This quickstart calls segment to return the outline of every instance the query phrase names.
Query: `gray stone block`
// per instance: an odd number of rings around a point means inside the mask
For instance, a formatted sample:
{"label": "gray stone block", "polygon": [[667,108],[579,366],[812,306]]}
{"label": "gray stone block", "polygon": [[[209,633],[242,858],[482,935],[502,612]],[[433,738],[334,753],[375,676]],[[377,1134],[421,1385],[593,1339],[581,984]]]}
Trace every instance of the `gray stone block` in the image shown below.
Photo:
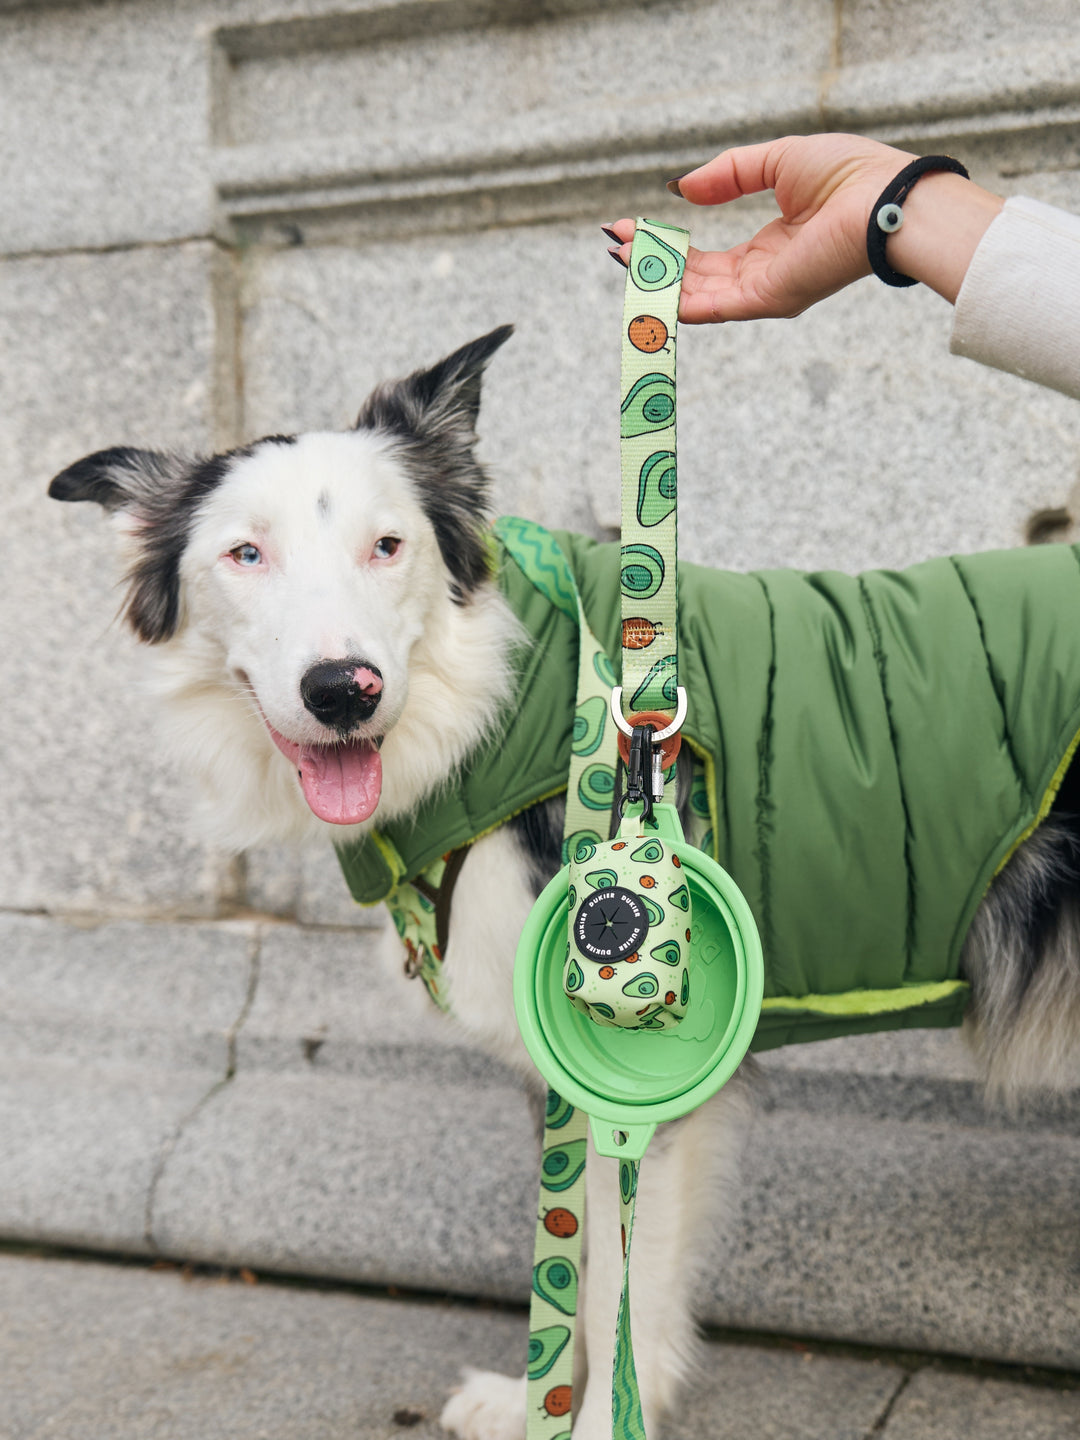
{"label": "gray stone block", "polygon": [[876,127],[900,127],[906,134],[923,136],[981,134],[993,129],[1035,129],[1047,124],[1066,122],[1068,107],[1074,103],[1075,35],[1062,28],[1051,26],[1034,40],[1018,28],[1012,41],[944,48],[930,47],[910,59],[888,58],[879,62],[840,68],[823,85],[822,112],[828,128],[849,127],[861,133]]}
{"label": "gray stone block", "polygon": [[70,924],[48,918],[0,914],[0,1050],[7,1060],[54,1057],[74,1062],[144,1065],[150,1072],[209,1069],[223,1076],[231,1061],[230,1040],[246,1004],[253,977],[256,937],[253,925],[235,922],[218,925]]}
{"label": "gray stone block", "polygon": [[283,845],[258,847],[244,853],[242,868],[242,885],[246,904],[256,911],[297,920],[302,924],[316,926],[344,926],[360,929],[380,929],[386,916],[381,907],[359,906],[352,899],[330,843],[313,843],[297,846]]}
{"label": "gray stone block", "polygon": [[387,921],[387,913],[382,906],[360,906],[352,899],[332,847],[328,845],[305,847],[300,858],[300,883],[297,907],[297,920],[304,925],[336,925],[379,931]]}
{"label": "gray stone block", "polygon": [[312,930],[284,927],[266,929],[261,945],[258,989],[237,1041],[237,1065],[244,1074],[289,1073],[311,1081],[311,1098],[316,1104],[321,1082],[329,1075],[418,1080],[420,1096],[441,1078],[458,1085],[470,1080],[497,1087],[516,1088],[502,1068],[467,1044],[460,1030],[433,1008],[420,982],[404,984],[401,973],[403,951],[395,934],[375,932]]}
{"label": "gray stone block", "polygon": [[884,1440],[966,1440],[975,1435],[981,1440],[1073,1440],[1080,1435],[1080,1392],[1039,1389],[1018,1383],[924,1370],[915,1375],[898,1399],[882,1432]]}
{"label": "gray stone block", "polygon": [[430,1084],[410,1079],[240,1071],[184,1129],[157,1188],[152,1223],[154,1238],[165,1255],[387,1284],[517,1299],[527,1294],[535,1216],[537,1168],[531,1117],[520,1090],[449,1081],[443,1073]]}
{"label": "gray stone block", "polygon": [[146,1237],[147,1205],[158,1164],[183,1122],[224,1074],[214,1070],[156,1071],[146,1065],[27,1057],[0,1062],[0,1236],[7,1240],[67,1245],[137,1254],[152,1249]]}
{"label": "gray stone block", "polygon": [[212,195],[206,165],[209,70],[205,22],[194,7],[116,3],[57,8],[30,6],[0,18],[0,127],[6,138],[0,173],[5,202],[0,219],[0,253],[139,243],[210,234]]}
{"label": "gray stone block", "polygon": [[793,1045],[766,1052],[757,1058],[766,1074],[771,1087],[793,1072],[815,1077],[825,1073],[892,1082],[909,1079],[976,1085],[977,1069],[958,1029],[930,1029],[860,1035],[806,1044]]}
{"label": "gray stone block", "polygon": [[811,1354],[711,1342],[704,1348],[702,1363],[687,1390],[686,1398],[663,1431],[664,1440],[701,1440],[705,1435],[720,1440],[738,1440],[745,1436],[767,1436],[771,1440],[863,1440],[878,1433],[876,1428],[904,1375],[893,1365]]}
{"label": "gray stone block", "polygon": [[1030,0],[1021,13],[1009,5],[990,4],[980,7],[978,28],[972,26],[970,11],[942,0],[907,0],[903,7],[895,7],[886,0],[861,0],[858,4],[845,6],[840,18],[840,58],[845,68],[877,61],[894,61],[967,49],[974,41],[1003,55],[1038,42],[1075,39],[1074,14],[1070,0]]}
{"label": "gray stone block", "polygon": [[[736,1211],[705,1274],[705,1313],[713,1323],[1060,1365],[1076,1364],[1080,1341],[1071,1302],[1069,1232],[1079,1162],[1076,1095],[1037,1107],[1023,1121],[984,1112],[972,1067],[955,1034],[914,1032],[795,1047],[763,1057],[759,1115],[750,1132]],[[263,945],[258,993],[237,1042],[239,1076],[184,1130],[158,1191],[153,1233],[167,1252],[314,1273],[524,1298],[535,1160],[526,1104],[513,1077],[463,1044],[453,1026],[424,1010],[425,999],[382,970],[368,936],[271,928]],[[450,1216],[467,1211],[491,1246],[482,1252]],[[446,1248],[431,1251],[435,1232]]]}
{"label": "gray stone block", "polygon": [[5,1237],[131,1251],[145,1250],[146,1210],[158,1168],[183,1121],[232,1068],[231,1038],[246,1006],[253,974],[253,927],[235,924],[216,926],[68,925],[44,917],[0,916],[0,1233]]}
{"label": "gray stone block", "polygon": [[737,1215],[728,1246],[712,1268],[706,1314],[719,1324],[1071,1368],[1080,1354],[1080,1320],[1075,1302],[1075,1243],[1080,1152],[1074,1114],[1037,1116],[1027,1127],[979,1121],[970,1093],[952,1107],[925,1080],[893,1097],[887,1085],[870,1086],[865,1075],[822,1075],[815,1104],[812,1085],[780,1091],[755,1120],[746,1146]]}
{"label": "gray stone block", "polygon": [[[467,1046],[452,1025],[428,1012],[423,994],[380,967],[379,938],[363,932],[264,926],[256,988],[248,1001],[251,927],[113,925],[83,930],[33,916],[5,921],[0,969],[5,1069],[0,1081],[0,1235],[137,1251],[150,1242],[177,1257],[522,1300],[527,1293],[537,1168],[532,1122],[522,1089],[509,1073]],[[915,1033],[797,1047],[766,1055],[735,1211],[715,1257],[701,1262],[706,1315],[712,1323],[1068,1367],[1080,1356],[1071,1271],[1080,1171],[1076,1095],[1036,1108],[1023,1120],[983,1114],[969,1063],[952,1035]]]}
{"label": "gray stone block", "polygon": [[0,821],[0,904],[18,909],[213,912],[235,883],[225,860],[187,840],[191,804],[189,788],[163,766],[154,732],[155,705],[146,691],[145,670],[134,643],[114,621],[121,596],[114,541],[97,506],[60,505],[45,498],[50,476],[92,450],[119,443],[208,448],[214,443],[218,257],[208,244],[0,262],[0,351],[3,361],[0,427],[0,561],[8,602],[0,614],[0,771],[5,777],[5,803]]}
{"label": "gray stone block", "polygon": [[[377,173],[409,147],[440,157],[459,140],[467,147],[579,154],[600,148],[604,134],[623,134],[642,109],[650,116],[684,96],[709,96],[715,111],[723,107],[725,94],[751,77],[766,87],[777,76],[810,75],[828,65],[832,26],[829,11],[813,0],[763,0],[751,14],[716,3],[668,8],[657,18],[643,4],[568,6],[533,14],[531,23],[477,25],[468,10],[459,10],[460,24],[433,23],[425,11],[398,10],[398,33],[377,33],[376,45],[359,26],[348,44],[337,17],[323,23],[326,34],[334,24],[338,44],[314,49],[320,26],[308,28],[308,49],[282,47],[253,55],[250,31],[227,76],[227,139],[234,145],[261,144],[286,157],[294,140],[315,137],[367,136],[367,168]],[[627,88],[627,66],[641,45],[643,33],[648,34],[650,84],[632,93]]]}

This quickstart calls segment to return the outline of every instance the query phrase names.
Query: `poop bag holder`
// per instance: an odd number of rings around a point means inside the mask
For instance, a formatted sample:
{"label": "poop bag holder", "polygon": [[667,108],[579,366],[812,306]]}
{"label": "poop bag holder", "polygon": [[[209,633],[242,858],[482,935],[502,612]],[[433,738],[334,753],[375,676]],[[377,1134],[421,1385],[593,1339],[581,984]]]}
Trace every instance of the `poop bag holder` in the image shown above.
{"label": "poop bag holder", "polygon": [[616,839],[601,847],[586,861],[573,860],[569,867],[568,940],[562,987],[575,1008],[599,1024],[632,1030],[663,1030],[678,1024],[685,1016],[690,995],[691,929],[691,897],[682,863],[672,844],[646,828],[643,813],[624,817]]}

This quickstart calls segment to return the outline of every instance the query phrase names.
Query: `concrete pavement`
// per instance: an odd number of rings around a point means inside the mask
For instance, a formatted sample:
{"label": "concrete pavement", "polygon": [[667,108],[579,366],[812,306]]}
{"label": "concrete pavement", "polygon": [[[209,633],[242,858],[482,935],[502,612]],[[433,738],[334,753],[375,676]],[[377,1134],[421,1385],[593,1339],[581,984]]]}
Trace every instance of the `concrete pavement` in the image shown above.
{"label": "concrete pavement", "polygon": [[[0,1256],[0,1440],[394,1440],[401,1435],[436,1440],[440,1406],[464,1363],[513,1372],[520,1367],[527,1335],[524,1311],[456,1302],[240,1279],[186,1278],[182,1270],[3,1252]],[[705,1364],[680,1415],[665,1431],[665,1440],[1023,1440],[1069,1440],[1080,1435],[1080,1377],[1019,1370],[989,1373],[905,1356],[857,1355],[727,1338],[708,1341]]]}

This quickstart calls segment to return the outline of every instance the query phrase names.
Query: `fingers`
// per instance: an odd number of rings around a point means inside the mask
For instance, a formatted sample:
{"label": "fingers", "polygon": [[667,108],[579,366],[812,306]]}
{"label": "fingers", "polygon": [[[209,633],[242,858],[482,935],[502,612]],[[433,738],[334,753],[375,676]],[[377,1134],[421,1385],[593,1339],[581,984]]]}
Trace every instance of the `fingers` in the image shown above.
{"label": "fingers", "polygon": [[[680,322],[689,324],[710,323],[725,319],[741,319],[756,318],[762,313],[760,303],[741,295],[735,276],[736,265],[746,248],[745,243],[726,252],[702,252],[690,246],[680,299],[678,317]],[[616,241],[608,252],[625,267],[629,264],[635,227],[633,220],[623,219],[601,227],[605,235]]]}
{"label": "fingers", "polygon": [[636,228],[634,219],[623,218],[601,227],[604,234],[608,236],[617,244],[629,243],[632,239]]}
{"label": "fingers", "polygon": [[[776,167],[788,139],[726,150],[707,163],[668,183],[668,188],[683,199],[702,206],[720,204],[747,194],[756,193],[773,188]],[[633,237],[634,225],[633,220],[624,219],[602,228],[625,242]]]}
{"label": "fingers", "polygon": [[691,203],[698,205],[717,205],[746,195],[774,189],[776,170],[793,137],[785,137],[777,140],[726,150],[712,160],[670,183],[669,188]]}

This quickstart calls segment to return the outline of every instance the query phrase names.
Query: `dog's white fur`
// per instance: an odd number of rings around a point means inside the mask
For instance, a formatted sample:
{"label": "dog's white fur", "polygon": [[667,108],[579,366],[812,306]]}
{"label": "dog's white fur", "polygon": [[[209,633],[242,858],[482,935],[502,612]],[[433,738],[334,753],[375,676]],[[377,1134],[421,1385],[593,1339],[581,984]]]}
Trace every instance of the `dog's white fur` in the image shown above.
{"label": "dog's white fur", "polygon": [[[339,739],[303,707],[299,684],[307,668],[322,660],[361,655],[381,671],[384,687],[377,710],[351,733],[380,743],[384,786],[372,824],[410,812],[427,794],[449,783],[463,760],[482,764],[483,745],[497,743],[499,712],[511,696],[519,625],[492,583],[476,585],[462,602],[399,441],[375,427],[344,433],[311,433],[286,444],[264,443],[230,458],[224,478],[196,506],[180,559],[179,622],[152,650],[172,747],[182,767],[202,783],[204,824],[216,840],[238,850],[269,841],[355,834],[317,819],[304,800],[292,764],[272,741],[265,721],[293,743],[322,744]],[[733,1172],[746,1088],[737,1080],[692,1116],[657,1135],[642,1173],[632,1280],[632,1314],[644,1415],[650,1435],[690,1364],[695,1342],[689,1291],[706,1218],[716,1222],[719,1192]],[[536,1083],[516,1029],[510,975],[516,941],[534,898],[527,855],[506,827],[473,844],[458,881],[444,971],[454,1016],[476,1042]],[[1039,1033],[1053,1036],[1054,1080],[1066,1079],[1080,1024],[1080,925],[1075,907],[1061,920],[1059,944],[1068,963],[1039,977],[1029,1002],[990,987],[972,1028],[977,1042],[994,1053],[991,1075],[1006,1089],[1012,1073],[1032,1079]],[[584,1386],[576,1384],[575,1440],[602,1440],[610,1433],[611,1351],[621,1274],[616,1182],[611,1163],[591,1156],[588,1172],[587,1272],[582,1299]],[[471,1371],[442,1414],[443,1425],[467,1440],[520,1440],[525,1428],[525,1382]],[[147,521],[137,496],[97,490],[83,478],[57,498],[99,500],[113,511],[136,563],[146,543]],[[999,916],[984,905],[969,942],[969,968],[994,967],[1010,942]],[[1004,882],[1025,885],[1024,865],[1052,869],[1053,859],[1040,860],[1039,836]],[[259,564],[240,564],[232,552],[247,544],[258,548]],[[401,542],[393,556],[380,555],[378,541],[389,535]]]}

